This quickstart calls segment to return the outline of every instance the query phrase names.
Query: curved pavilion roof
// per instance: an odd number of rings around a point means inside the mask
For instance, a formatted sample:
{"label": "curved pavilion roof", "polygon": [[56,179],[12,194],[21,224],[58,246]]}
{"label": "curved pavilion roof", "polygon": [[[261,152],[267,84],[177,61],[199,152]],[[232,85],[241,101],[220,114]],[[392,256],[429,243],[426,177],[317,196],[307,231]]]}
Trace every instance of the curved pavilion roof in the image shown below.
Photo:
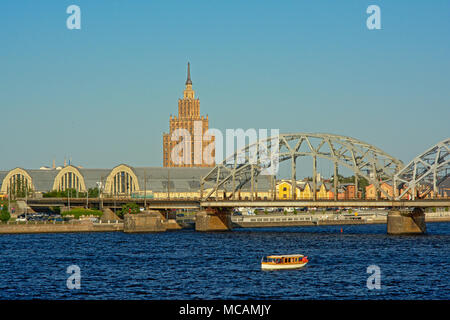
{"label": "curved pavilion roof", "polygon": [[[137,177],[140,190],[144,190],[144,185],[148,191],[161,192],[167,191],[167,184],[170,183],[170,190],[173,192],[192,192],[200,190],[200,178],[206,175],[210,170],[210,168],[178,168],[156,167],[134,167],[128,166],[134,173]],[[52,191],[55,179],[60,170],[59,169],[22,169],[30,175],[35,191],[40,192]],[[97,187],[97,182],[101,181],[106,182],[107,178],[111,173],[114,168],[108,169],[104,169],[82,168],[76,167],[83,177],[87,189]],[[266,190],[270,189],[270,181],[269,176],[260,176],[258,182],[258,190]],[[12,169],[9,171],[0,171],[0,188],[4,179]],[[250,184],[244,186],[243,190],[250,190]]]}

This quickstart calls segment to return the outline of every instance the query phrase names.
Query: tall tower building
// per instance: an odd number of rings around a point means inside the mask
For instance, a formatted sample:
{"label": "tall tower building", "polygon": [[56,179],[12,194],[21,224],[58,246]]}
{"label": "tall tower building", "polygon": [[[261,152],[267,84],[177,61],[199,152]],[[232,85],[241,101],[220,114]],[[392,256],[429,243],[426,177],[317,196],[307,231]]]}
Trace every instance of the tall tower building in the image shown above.
{"label": "tall tower building", "polygon": [[212,167],[215,165],[214,160],[215,153],[214,148],[214,137],[207,137],[205,134],[209,127],[208,116],[200,116],[200,102],[198,98],[195,98],[195,92],[192,88],[192,82],[190,74],[190,65],[188,62],[187,71],[187,78],[183,95],[183,99],[178,99],[178,116],[170,116],[170,133],[163,133],[163,167]]}

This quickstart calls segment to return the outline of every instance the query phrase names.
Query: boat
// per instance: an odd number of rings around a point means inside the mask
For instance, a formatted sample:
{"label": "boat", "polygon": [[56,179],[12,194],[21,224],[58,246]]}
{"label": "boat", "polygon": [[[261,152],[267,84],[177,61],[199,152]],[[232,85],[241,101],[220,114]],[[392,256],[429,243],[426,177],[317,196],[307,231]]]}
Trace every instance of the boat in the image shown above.
{"label": "boat", "polygon": [[261,270],[273,270],[292,269],[296,269],[304,267],[308,262],[308,257],[300,254],[292,254],[288,255],[271,255],[266,257],[261,260]]}

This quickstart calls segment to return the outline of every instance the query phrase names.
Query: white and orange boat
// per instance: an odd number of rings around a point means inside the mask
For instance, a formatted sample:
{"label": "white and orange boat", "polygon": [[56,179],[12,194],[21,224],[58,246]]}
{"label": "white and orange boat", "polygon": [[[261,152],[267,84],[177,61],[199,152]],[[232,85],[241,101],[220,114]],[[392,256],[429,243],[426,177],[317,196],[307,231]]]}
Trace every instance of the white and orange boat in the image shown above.
{"label": "white and orange boat", "polygon": [[300,254],[293,254],[289,255],[271,255],[266,257],[261,260],[261,270],[273,270],[292,269],[296,269],[304,267],[308,262],[308,257]]}

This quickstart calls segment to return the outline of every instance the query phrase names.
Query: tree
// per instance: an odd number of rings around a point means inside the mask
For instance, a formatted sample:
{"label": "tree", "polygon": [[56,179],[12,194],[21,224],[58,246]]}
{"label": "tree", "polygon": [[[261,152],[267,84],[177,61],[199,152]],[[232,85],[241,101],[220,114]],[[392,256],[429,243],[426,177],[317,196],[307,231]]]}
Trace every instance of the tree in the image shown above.
{"label": "tree", "polygon": [[121,210],[117,212],[117,214],[122,220],[124,216],[124,215],[128,213],[131,214],[135,214],[140,212],[140,206],[135,203],[128,203],[123,205]]}
{"label": "tree", "polygon": [[99,196],[99,192],[98,188],[89,188],[88,193],[89,198],[97,198]]}
{"label": "tree", "polygon": [[7,204],[3,204],[0,214],[0,219],[2,222],[6,222],[10,219],[10,215]]}
{"label": "tree", "polygon": [[[363,177],[359,176],[358,179],[358,191],[361,190],[362,192],[362,198],[365,198],[365,189],[369,184],[368,180]],[[338,180],[339,184],[354,184],[355,180],[355,176],[353,175],[349,177],[345,177],[339,174],[338,175]],[[330,182],[332,184],[334,184],[334,177],[335,176],[331,177]]]}

